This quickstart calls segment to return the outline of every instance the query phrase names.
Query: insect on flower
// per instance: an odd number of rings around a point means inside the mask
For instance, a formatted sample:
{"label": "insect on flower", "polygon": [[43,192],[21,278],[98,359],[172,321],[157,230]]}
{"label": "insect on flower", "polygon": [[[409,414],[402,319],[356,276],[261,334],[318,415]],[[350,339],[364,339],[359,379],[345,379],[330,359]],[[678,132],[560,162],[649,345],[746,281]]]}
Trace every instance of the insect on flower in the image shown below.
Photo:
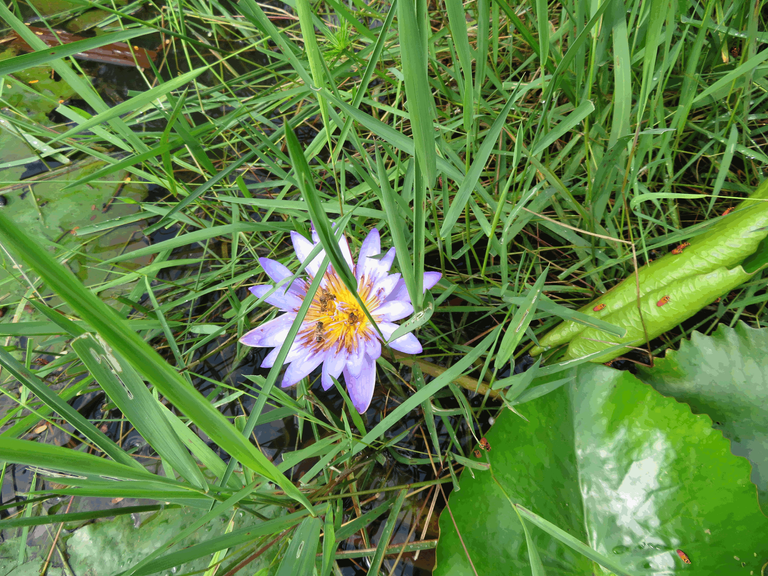
{"label": "insect on flower", "polygon": [[601,303],[597,305],[593,308],[594,313],[595,312],[598,312],[603,310],[606,308],[606,304],[602,303]]}
{"label": "insect on flower", "polygon": [[484,436],[480,440],[480,444],[483,449],[487,451],[488,451],[492,450],[490,444]]}
{"label": "insect on flower", "polygon": [[315,337],[315,342],[319,343],[323,341],[324,337],[323,334],[323,326],[324,326],[323,322],[318,322],[315,327],[314,333]]}
{"label": "insect on flower", "polygon": [[[342,374],[354,406],[360,414],[366,411],[372,399],[376,377],[376,361],[381,355],[381,342],[379,334],[358,302],[354,294],[349,291],[334,268],[319,269],[326,254],[322,251],[308,263],[307,257],[320,241],[313,229],[312,242],[296,232],[291,233],[294,250],[302,262],[311,280],[321,275],[320,285],[313,297],[298,333],[288,352],[286,359],[287,366],[281,383],[282,387],[292,386],[322,365],[321,385],[327,391]],[[373,228],[364,240],[355,265],[346,238],[339,240],[339,247],[357,282],[357,293],[384,337],[389,339],[398,327],[394,322],[413,314],[413,307],[404,282],[399,274],[388,273],[396,255],[393,247],[381,255],[380,233]],[[310,287],[310,282],[302,278],[289,280],[295,275],[281,263],[267,258],[260,258],[258,263],[275,284],[284,283],[276,288],[272,285],[260,285],[249,288],[253,295],[280,309],[285,313],[245,334],[239,341],[246,346],[274,348],[261,363],[262,368],[272,367]],[[409,354],[419,354],[423,348],[414,334],[409,333],[387,343],[395,350]],[[435,285],[442,276],[436,272],[425,272],[422,284],[425,291]]]}
{"label": "insect on flower", "polygon": [[670,302],[671,298],[667,295],[664,295],[657,303],[657,307],[661,307],[665,305]]}
{"label": "insect on flower", "polygon": [[678,255],[682,253],[689,245],[690,247],[690,243],[686,242],[684,242],[678,246],[674,249],[672,250],[672,254]]}
{"label": "insect on flower", "polygon": [[336,300],[335,296],[325,288],[320,289],[321,294],[318,300],[320,307],[321,312],[326,313],[330,310],[331,302]]}
{"label": "insect on flower", "polygon": [[685,552],[677,548],[676,552],[683,562],[687,564],[692,564],[691,560]]}

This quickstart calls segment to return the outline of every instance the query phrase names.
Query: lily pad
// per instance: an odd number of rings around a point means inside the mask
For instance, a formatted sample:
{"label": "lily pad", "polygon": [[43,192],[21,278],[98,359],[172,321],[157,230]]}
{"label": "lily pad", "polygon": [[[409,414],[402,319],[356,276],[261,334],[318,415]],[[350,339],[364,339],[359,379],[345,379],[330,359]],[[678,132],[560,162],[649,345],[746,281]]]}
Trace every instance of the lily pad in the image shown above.
{"label": "lily pad", "polygon": [[[14,81],[4,77],[4,84],[0,101],[4,105],[36,122],[47,123],[47,115],[59,106],[59,102],[67,100],[77,94],[65,81],[55,78],[49,66],[37,66],[12,74]],[[18,55],[15,49],[8,49],[0,52],[0,62]],[[8,151],[4,146],[2,162],[7,162],[6,155]]]}
{"label": "lily pad", "polygon": [[[207,511],[193,508],[162,509],[160,512],[118,516],[113,519],[89,524],[62,538],[71,572],[80,576],[110,576],[122,572],[136,564],[196,521]],[[217,537],[229,532],[261,522],[254,516],[238,510],[229,516],[221,516],[205,525],[192,535],[168,550],[176,551]],[[27,548],[30,559],[17,566],[19,537],[0,543],[0,574],[11,574],[18,576],[38,574],[47,554],[47,548]],[[277,547],[273,547],[234,574],[242,576],[250,576],[262,568],[269,566],[277,552]],[[210,555],[177,566],[172,572],[185,573],[206,570],[211,560]],[[281,514],[281,507],[269,507],[259,511],[263,518],[271,518]],[[47,571],[53,576],[58,576],[64,572],[59,568],[53,567]]]}
{"label": "lily pad", "polygon": [[[693,414],[688,406],[666,398],[628,373],[592,365],[577,368],[573,383],[518,408],[530,422],[504,410],[486,437],[492,449],[484,454],[491,466],[489,471],[465,469],[460,480],[461,490],[451,493],[449,504],[463,542],[462,546],[447,510],[440,518],[441,535],[437,550],[436,576],[473,574],[463,549],[465,545],[478,574],[530,574],[528,551],[522,525],[509,500],[524,506],[623,567],[626,573],[641,575],[694,573],[701,576],[758,574],[768,558],[768,518],[761,514],[749,476],[749,462],[730,453],[729,444],[707,416]],[[607,572],[537,526],[527,526],[547,575],[591,575]],[[692,563],[686,564],[676,550],[681,550]]]}
{"label": "lily pad", "polygon": [[768,514],[768,330],[751,328],[741,322],[734,329],[720,325],[712,336],[706,336],[694,331],[689,342],[683,340],[679,351],[668,351],[665,358],[656,361],[654,368],[640,367],[638,377],[661,393],[690,405],[694,413],[708,415],[731,443],[732,453],[748,458],[752,464],[752,480],[757,488],[762,508]]}
{"label": "lily pad", "polygon": [[[94,286],[106,278],[110,271],[94,267],[98,263],[120,253],[144,246],[140,237],[134,238],[134,234],[144,228],[141,222],[109,229],[102,233],[84,236],[77,236],[77,229],[102,223],[134,213],[140,208],[138,202],[146,196],[147,188],[145,184],[121,181],[127,174],[119,173],[107,182],[98,182],[63,190],[65,186],[102,167],[104,163],[87,160],[79,164],[57,169],[60,173],[56,178],[36,182],[4,194],[6,205],[0,209],[34,237],[45,242],[46,246],[58,253],[73,251],[67,260],[68,267],[88,286]],[[11,302],[30,287],[16,281],[12,262],[4,254],[0,258],[0,301]],[[132,263],[136,267],[142,264]]]}

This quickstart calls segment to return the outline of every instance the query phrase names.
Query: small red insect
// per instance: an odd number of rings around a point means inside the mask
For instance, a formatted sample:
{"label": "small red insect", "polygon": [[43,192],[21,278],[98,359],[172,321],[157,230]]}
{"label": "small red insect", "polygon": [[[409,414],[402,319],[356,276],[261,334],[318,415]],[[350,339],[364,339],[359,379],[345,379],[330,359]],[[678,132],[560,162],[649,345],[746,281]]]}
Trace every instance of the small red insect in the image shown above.
{"label": "small red insect", "polygon": [[594,313],[595,312],[597,312],[601,311],[606,308],[606,304],[602,303],[601,303],[597,305],[593,308]]}
{"label": "small red insect", "polygon": [[664,296],[657,302],[657,306],[660,307],[670,302],[670,297],[668,296]]}
{"label": "small red insect", "polygon": [[484,437],[480,439],[480,444],[483,449],[487,451],[491,451],[491,447],[489,443],[485,437]]}
{"label": "small red insect", "polygon": [[676,552],[683,562],[687,564],[692,564],[691,560],[685,552],[677,548]]}
{"label": "small red insect", "polygon": [[672,254],[678,255],[682,253],[684,249],[691,245],[687,242],[683,242],[683,243],[679,245],[679,246],[672,250]]}
{"label": "small red insect", "polygon": [[482,454],[480,450],[475,450],[474,453],[475,457],[479,459],[480,458],[482,457]]}
{"label": "small red insect", "polygon": [[722,216],[725,216],[729,214],[735,209],[734,207],[730,207],[723,212]]}

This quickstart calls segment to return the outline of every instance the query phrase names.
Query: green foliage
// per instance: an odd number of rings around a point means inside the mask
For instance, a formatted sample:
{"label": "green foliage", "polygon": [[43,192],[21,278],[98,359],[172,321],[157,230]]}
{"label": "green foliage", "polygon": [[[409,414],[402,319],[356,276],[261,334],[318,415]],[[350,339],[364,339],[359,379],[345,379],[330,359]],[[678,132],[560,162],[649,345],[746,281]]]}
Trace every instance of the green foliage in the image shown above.
{"label": "green foliage", "polygon": [[[180,544],[169,545],[179,533],[193,525],[204,513],[199,510],[181,507],[157,511],[119,515],[113,521],[88,524],[76,530],[67,541],[68,559],[69,566],[74,574],[118,574],[128,566],[135,565],[159,548],[175,552],[181,548]],[[190,546],[219,537],[226,533],[247,528],[254,517],[237,513],[231,518],[220,516],[204,525],[203,529],[188,538],[183,545]],[[29,561],[16,569],[15,558],[11,560],[5,553],[0,558],[0,570],[4,573],[9,570],[14,574],[39,573],[44,557]],[[181,561],[173,567],[180,572],[208,569],[209,565],[206,557]],[[248,570],[241,570],[235,573],[241,576],[251,575],[258,566],[268,566],[274,554],[269,554],[250,566]],[[49,568],[48,574],[62,576],[67,573],[61,568]],[[7,548],[20,545],[18,539],[12,539],[4,543]],[[276,507],[260,511],[265,515],[273,515],[280,510]]]}
{"label": "green foliage", "polygon": [[[365,557],[384,574],[406,561],[397,554],[434,547],[434,537],[419,525],[439,512],[439,485],[455,481],[462,465],[487,478],[487,463],[467,458],[486,416],[497,416],[496,397],[531,420],[527,426],[506,410],[497,423],[519,430],[503,442],[490,433],[492,465],[502,444],[525,447],[514,463],[519,477],[497,508],[507,514],[494,529],[493,558],[508,554],[517,571],[592,573],[601,562],[614,572],[685,569],[673,552],[680,546],[694,561],[688,569],[760,572],[748,539],[764,528],[748,503],[745,463],[730,456],[702,418],[611,371],[582,369],[575,386],[572,366],[620,352],[658,334],[656,355],[697,329],[709,334],[720,323],[766,323],[765,241],[767,185],[745,200],[764,178],[766,82],[762,4],[617,1],[513,4],[505,0],[427,2],[293,1],[279,7],[250,0],[228,3],[183,0],[164,10],[146,2],[36,1],[0,5],[0,19],[36,51],[0,55],[0,259],[0,366],[0,480],[31,465],[47,480],[19,490],[1,529],[26,531],[0,554],[22,564],[37,535],[63,518],[46,514],[54,493],[84,499],[140,498],[199,510],[203,516],[125,572],[151,575],[197,559],[196,569],[221,560],[220,573],[265,554],[276,559],[269,569],[300,567],[335,574],[339,558]],[[398,330],[418,330],[424,357],[382,356],[374,409],[364,416],[350,411],[341,385],[325,393],[307,379],[293,391],[274,386],[301,322],[292,325],[270,372],[255,372],[237,338],[275,313],[246,294],[248,286],[266,282],[257,258],[272,257],[302,275],[290,249],[289,231],[307,234],[314,224],[333,264],[354,280],[333,246],[343,232],[355,253],[370,227],[379,228],[384,250],[392,246],[417,313]],[[617,461],[632,472],[641,460],[623,444],[593,458],[580,476],[574,430],[563,415],[580,424],[581,448],[606,444],[613,426],[638,433],[630,438],[675,489],[647,493],[661,521],[658,540],[622,527],[597,498],[620,506],[602,482]],[[669,384],[698,411],[727,416],[722,428],[735,447],[752,457],[754,481],[763,483],[760,394],[738,406],[735,395],[764,349],[739,339],[712,354],[749,350],[744,365],[715,371],[722,387]],[[102,70],[69,55],[119,39],[159,50],[150,70]],[[558,344],[544,335],[562,320],[578,333],[565,359],[543,355],[527,373],[511,372],[527,351]],[[83,43],[48,48],[25,22],[54,29],[92,29]],[[205,539],[203,526],[243,512],[252,527]],[[144,455],[125,448],[107,428],[139,434],[148,442]],[[89,420],[74,406],[96,397],[105,420]],[[424,270],[443,273],[432,295],[422,294]],[[743,518],[717,516],[716,503],[729,501]],[[663,433],[677,451],[648,445]],[[406,547],[390,544],[411,521]],[[679,256],[662,254],[685,240],[692,244]],[[696,532],[684,521],[688,516],[710,523]],[[291,422],[297,437],[273,440]],[[282,511],[271,519],[259,516],[270,505]],[[685,379],[706,382],[690,365]],[[704,464],[720,467],[703,483]],[[587,401],[583,419],[570,401]],[[107,212],[99,209],[114,194],[120,196]],[[483,395],[467,399],[457,384]],[[400,464],[420,478],[402,477]],[[581,380],[594,373],[598,388]],[[738,541],[742,525],[754,530]],[[716,306],[711,299],[733,288]]]}
{"label": "green foliage", "polygon": [[[581,313],[603,319],[629,331],[619,342],[641,345],[680,323],[714,300],[747,280],[749,276],[741,267],[725,270],[754,254],[768,233],[768,204],[758,203],[742,207],[732,215],[720,219],[710,227],[694,231],[693,237],[661,258],[643,267],[605,294],[580,309]],[[565,322],[541,338],[539,346],[532,349],[533,354],[541,353],[543,349],[571,342],[567,355],[573,358],[608,347],[612,343],[604,341],[607,334],[598,329],[588,328],[585,323]],[[605,362],[622,354],[626,350],[619,350],[594,359],[595,362]],[[655,311],[654,306],[666,295],[671,303]],[[768,187],[768,180],[755,193],[755,197],[760,197]]]}
{"label": "green foliage", "polygon": [[720,326],[710,337],[693,331],[690,341],[683,341],[679,351],[669,351],[664,358],[657,360],[653,368],[641,367],[638,378],[651,385],[659,392],[689,405],[695,414],[706,414],[715,422],[715,426],[731,443],[733,453],[749,459],[752,465],[752,481],[756,485],[763,511],[768,511],[768,414],[766,410],[768,403],[768,330],[751,328],[740,322],[735,328]]}
{"label": "green foliage", "polygon": [[[486,436],[492,449],[481,458],[490,464],[490,471],[463,471],[460,491],[452,492],[449,502],[452,515],[441,515],[436,575],[473,574],[457,531],[478,574],[528,572],[529,555],[522,520],[548,574],[590,574],[598,572],[597,562],[617,574],[682,573],[692,567],[697,574],[712,575],[753,571],[757,574],[768,558],[764,536],[768,523],[757,504],[747,461],[731,454],[729,445],[708,417],[692,415],[690,408],[658,393],[629,374],[600,366],[578,367],[573,383],[520,407],[526,421],[505,409]],[[594,550],[588,559],[571,539],[585,543]],[[690,567],[682,563],[675,550],[681,549],[693,560]],[[549,521],[565,532],[559,533],[543,521]],[[514,513],[519,506],[522,518]]]}

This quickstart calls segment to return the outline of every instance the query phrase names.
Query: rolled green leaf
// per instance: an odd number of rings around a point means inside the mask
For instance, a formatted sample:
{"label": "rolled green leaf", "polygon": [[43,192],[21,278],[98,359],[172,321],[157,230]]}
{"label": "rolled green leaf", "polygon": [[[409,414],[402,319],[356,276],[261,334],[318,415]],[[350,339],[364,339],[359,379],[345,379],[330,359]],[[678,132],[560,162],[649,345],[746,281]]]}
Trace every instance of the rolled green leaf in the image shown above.
{"label": "rolled green leaf", "polygon": [[622,338],[618,338],[598,329],[590,328],[583,331],[572,339],[566,354],[566,358],[576,358],[602,350],[621,343],[627,343],[627,347],[614,350],[591,360],[595,362],[607,362],[629,351],[629,346],[638,346],[673,328],[719,297],[746,281],[751,275],[738,266],[731,270],[721,268],[707,273],[687,277],[647,293],[641,300],[642,320],[636,302],[629,303],[617,311],[613,312],[607,320],[614,324],[625,327],[628,333]]}
{"label": "rolled green leaf", "polygon": [[[745,206],[714,224],[710,230],[691,239],[690,245],[677,254],[671,252],[638,270],[638,282],[633,275],[578,311],[602,319],[612,315],[629,303],[636,301],[638,283],[641,298],[653,291],[690,276],[704,274],[723,267],[728,268],[740,263],[757,250],[759,244],[768,234],[768,203],[762,202]],[[536,355],[549,348],[567,343],[589,328],[583,324],[571,321],[562,323],[540,339],[540,345],[533,348],[530,353]],[[753,197],[759,197],[763,190],[768,191],[768,181],[758,189]]]}

